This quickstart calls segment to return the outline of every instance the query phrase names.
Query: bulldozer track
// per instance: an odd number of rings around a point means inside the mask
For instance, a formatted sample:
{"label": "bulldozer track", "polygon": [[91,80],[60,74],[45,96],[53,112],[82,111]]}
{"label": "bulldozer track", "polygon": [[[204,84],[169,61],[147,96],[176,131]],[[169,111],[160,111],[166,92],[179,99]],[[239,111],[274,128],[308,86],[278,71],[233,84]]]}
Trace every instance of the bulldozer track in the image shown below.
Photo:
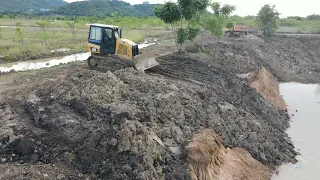
{"label": "bulldozer track", "polygon": [[[91,55],[87,60],[88,67],[93,70],[99,71],[102,72],[113,71],[126,68],[129,67],[134,67],[133,62],[130,62],[130,60],[123,60],[120,58],[116,56],[106,56],[108,57],[103,56]],[[91,59],[93,58],[97,61],[97,65],[96,66],[92,66],[89,61]],[[123,62],[126,61],[128,62]]]}

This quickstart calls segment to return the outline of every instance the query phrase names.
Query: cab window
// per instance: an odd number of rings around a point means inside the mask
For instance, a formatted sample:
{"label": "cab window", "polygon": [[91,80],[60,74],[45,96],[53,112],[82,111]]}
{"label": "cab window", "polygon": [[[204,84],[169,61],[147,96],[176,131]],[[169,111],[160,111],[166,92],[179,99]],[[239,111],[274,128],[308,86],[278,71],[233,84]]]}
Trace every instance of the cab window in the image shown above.
{"label": "cab window", "polygon": [[90,40],[99,41],[101,41],[102,29],[101,27],[91,27],[90,36]]}
{"label": "cab window", "polygon": [[120,37],[119,36],[118,30],[117,28],[114,32],[115,36],[116,39]]}
{"label": "cab window", "polygon": [[112,29],[105,29],[106,37],[109,39],[113,39],[113,33]]}

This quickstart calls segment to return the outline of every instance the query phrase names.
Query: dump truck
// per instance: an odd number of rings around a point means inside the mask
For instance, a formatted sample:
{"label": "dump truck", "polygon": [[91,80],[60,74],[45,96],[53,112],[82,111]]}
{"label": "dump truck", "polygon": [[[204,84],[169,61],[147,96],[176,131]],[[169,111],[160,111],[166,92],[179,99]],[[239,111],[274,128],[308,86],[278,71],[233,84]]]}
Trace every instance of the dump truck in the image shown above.
{"label": "dump truck", "polygon": [[237,22],[228,22],[225,29],[225,34],[229,37],[239,36],[243,35],[247,35],[249,30],[251,30],[251,27],[249,26],[244,25],[243,23]]}

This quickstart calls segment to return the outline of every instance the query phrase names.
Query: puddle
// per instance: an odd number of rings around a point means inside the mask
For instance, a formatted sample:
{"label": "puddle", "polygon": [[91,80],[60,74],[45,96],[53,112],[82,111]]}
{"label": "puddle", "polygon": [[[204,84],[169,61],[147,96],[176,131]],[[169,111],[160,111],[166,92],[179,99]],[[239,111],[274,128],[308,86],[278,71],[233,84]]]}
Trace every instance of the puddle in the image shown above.
{"label": "puddle", "polygon": [[140,49],[150,46],[157,44],[155,43],[148,43],[148,41],[143,42],[145,43],[139,44],[138,45],[139,50]]}
{"label": "puddle", "polygon": [[60,49],[52,50],[51,53],[58,52],[67,52],[71,50],[67,48],[62,48]]}
{"label": "puddle", "polygon": [[295,164],[288,164],[284,165],[279,168],[279,174],[272,177],[272,180],[315,180],[320,179],[320,140],[319,142],[320,132],[319,128],[320,126],[320,85],[310,85],[294,83],[285,83],[280,85],[280,91],[289,107],[289,111],[295,115],[290,119],[292,120],[291,125],[287,132],[292,139],[292,140],[297,152],[301,153],[301,155],[297,157],[299,163]]}
{"label": "puddle", "polygon": [[63,57],[63,58],[35,60],[32,61],[18,62],[3,64],[0,65],[0,72],[8,72],[12,70],[19,71],[35,70],[36,69],[46,68],[62,64],[73,62],[86,60],[90,55],[90,53],[78,53],[80,54],[75,54]]}
{"label": "puddle", "polygon": [[236,74],[236,77],[243,79],[249,78],[247,77],[252,73],[248,73],[246,74]]}
{"label": "puddle", "polygon": [[16,26],[0,26],[0,28],[16,28]]}

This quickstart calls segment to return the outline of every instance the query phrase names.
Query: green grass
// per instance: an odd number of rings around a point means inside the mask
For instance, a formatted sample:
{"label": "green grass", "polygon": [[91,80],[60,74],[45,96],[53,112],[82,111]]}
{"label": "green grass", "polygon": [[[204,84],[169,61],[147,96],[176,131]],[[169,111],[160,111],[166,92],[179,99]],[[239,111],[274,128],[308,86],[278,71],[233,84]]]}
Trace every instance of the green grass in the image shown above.
{"label": "green grass", "polygon": [[[84,51],[84,47],[87,40],[88,30],[84,28],[86,23],[80,24],[81,23],[76,24],[76,28],[74,36],[72,36],[72,33],[67,24],[66,21],[60,21],[56,20],[51,22],[49,22],[51,26],[47,29],[46,38],[48,43],[45,43],[43,30],[35,23],[40,20],[28,19],[8,19],[2,18],[0,21],[0,25],[11,26],[15,26],[17,22],[21,22],[22,26],[23,38],[23,42],[19,41],[16,34],[16,27],[5,28],[1,28],[0,36],[0,56],[5,56],[12,60],[17,60],[17,57],[27,56],[28,57],[32,56],[37,57],[46,54],[51,54],[51,51],[56,49],[65,48],[69,49],[74,52]],[[123,31],[123,37],[131,40],[137,43],[143,42],[146,37],[155,37],[161,36],[164,30],[156,30],[145,28],[144,30],[134,29],[124,26]],[[106,23],[101,21],[100,23]]]}
{"label": "green grass", "polygon": [[[147,36],[159,36],[159,32],[152,32],[154,31],[167,29],[167,25],[157,18],[151,17],[143,17],[139,18],[135,17],[123,17],[113,18],[107,17],[99,19],[95,17],[80,17],[74,20],[76,31],[74,36],[71,35],[71,31],[68,26],[67,22],[71,22],[69,17],[64,17],[65,20],[58,20],[54,17],[34,17],[34,19],[29,19],[21,17],[18,17],[14,19],[4,18],[0,18],[0,26],[16,26],[17,22],[21,23],[23,35],[23,42],[20,42],[17,37],[15,27],[5,28],[0,28],[0,56],[6,56],[15,60],[17,56],[22,56],[26,55],[31,56],[38,56],[44,54],[50,54],[52,50],[63,48],[67,48],[74,52],[75,51],[84,51],[84,46],[87,40],[88,33],[84,26],[89,23],[96,23],[118,25],[124,28],[123,37],[131,40],[137,43],[142,43]],[[45,44],[43,32],[36,23],[43,20],[47,21],[49,25],[46,36],[47,40]]]}
{"label": "green grass", "polygon": [[13,57],[13,56],[27,54],[35,56],[43,54],[51,53],[51,50],[62,48],[68,48],[74,51],[79,51],[84,49],[84,42],[85,44],[87,34],[85,30],[79,29],[72,38],[71,32],[65,29],[49,29],[47,33],[47,47],[45,42],[43,33],[41,29],[36,27],[29,27],[27,28],[22,28],[23,34],[23,41],[19,41],[16,34],[15,28],[2,28],[2,37],[0,47],[0,55],[4,56]]}
{"label": "green grass", "polygon": [[[29,19],[18,17],[16,19],[0,18],[0,26],[15,26],[17,22],[20,22],[22,26],[23,38],[24,43],[19,41],[16,35],[16,31],[15,27],[11,28],[0,28],[0,56],[5,56],[10,57],[14,60],[17,60],[16,56],[34,56],[36,57],[45,54],[51,54],[51,51],[62,48],[67,48],[74,52],[84,51],[84,46],[87,40],[88,33],[84,26],[88,23],[97,23],[118,25],[123,27],[123,37],[131,40],[137,43],[142,43],[147,37],[167,39],[172,37],[169,25],[163,23],[160,19],[152,17],[121,17],[115,18],[107,17],[99,19],[95,17],[82,17],[75,19],[75,27],[76,29],[75,34],[72,38],[71,31],[68,26],[67,22],[71,22],[69,18],[65,17],[66,20],[58,20],[54,17],[36,17],[33,19]],[[304,33],[320,33],[320,20],[311,20],[281,19],[279,22],[280,28],[277,32]],[[247,25],[249,25],[256,29],[256,24],[253,17],[246,17],[232,16],[228,21],[237,22],[242,22]],[[44,19],[48,22],[50,26],[47,33],[47,45],[45,45],[43,32],[36,23]]]}
{"label": "green grass", "polygon": [[[99,18],[93,17],[79,17],[74,20],[76,28],[81,29],[79,28],[85,29],[85,24],[94,23],[108,24],[117,25],[127,29],[154,29],[152,30],[166,29],[168,25],[164,23],[159,19],[154,17],[122,17],[114,18],[108,17],[97,19]],[[4,18],[0,18],[0,25],[5,26],[15,26],[17,22],[21,22],[22,26],[31,27],[38,27],[37,22],[40,21],[45,20],[49,23],[51,27],[56,28],[68,28],[67,22],[72,22],[69,20],[57,20],[56,18],[52,17],[35,17],[35,19],[27,19],[22,17],[18,17],[14,19]]]}
{"label": "green grass", "polygon": [[295,28],[298,33],[320,33],[320,20],[306,20],[286,19],[282,19],[280,20],[279,21],[279,25],[282,27],[288,27]]}

